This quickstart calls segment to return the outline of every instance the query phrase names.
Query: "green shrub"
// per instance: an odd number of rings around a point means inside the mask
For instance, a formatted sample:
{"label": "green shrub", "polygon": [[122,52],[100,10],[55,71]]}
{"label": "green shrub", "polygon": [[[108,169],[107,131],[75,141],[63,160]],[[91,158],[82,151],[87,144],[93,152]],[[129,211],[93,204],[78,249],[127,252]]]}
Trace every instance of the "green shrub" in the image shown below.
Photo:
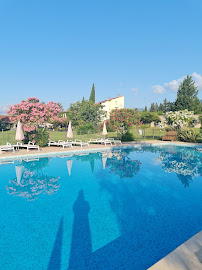
{"label": "green shrub", "polygon": [[197,140],[200,134],[196,133],[197,132],[193,129],[188,128],[185,128],[181,129],[178,133],[178,138],[180,141],[189,142],[197,142]]}
{"label": "green shrub", "polygon": [[5,130],[9,130],[10,129],[9,125],[1,121],[0,122],[0,131]]}
{"label": "green shrub", "polygon": [[199,118],[199,120],[202,126],[202,115],[200,115]]}
{"label": "green shrub", "polygon": [[78,126],[77,128],[77,132],[78,136],[80,134],[85,134],[92,133],[96,131],[96,129],[93,124],[86,124],[84,125]]}
{"label": "green shrub", "polygon": [[200,114],[199,119],[201,125],[200,129],[201,137],[202,135],[202,114],[201,116]]}
{"label": "green shrub", "polygon": [[167,131],[176,131],[177,130],[176,127],[170,126],[166,126],[165,129]]}
{"label": "green shrub", "polygon": [[121,141],[125,142],[130,141],[134,141],[136,138],[134,134],[132,132],[128,131],[126,134],[121,137]]}
{"label": "green shrub", "polygon": [[40,146],[41,147],[47,146],[49,138],[49,133],[46,129],[42,128],[40,128],[36,129],[36,130],[32,132],[26,133],[25,136],[24,142],[25,144],[29,142],[29,141],[35,143],[35,144]]}

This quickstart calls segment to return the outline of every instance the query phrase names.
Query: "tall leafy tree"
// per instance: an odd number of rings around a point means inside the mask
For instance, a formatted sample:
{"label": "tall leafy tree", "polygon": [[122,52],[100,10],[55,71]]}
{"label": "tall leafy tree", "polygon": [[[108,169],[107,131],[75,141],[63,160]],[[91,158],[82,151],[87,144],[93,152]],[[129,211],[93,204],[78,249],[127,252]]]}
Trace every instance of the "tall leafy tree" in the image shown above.
{"label": "tall leafy tree", "polygon": [[198,95],[198,89],[195,85],[195,83],[191,76],[187,75],[187,76],[183,81],[179,87],[178,90],[177,94],[177,98],[175,102],[175,110],[177,111],[186,109],[190,111],[194,111],[194,113],[200,113],[201,111],[201,106],[200,101],[197,95]]}
{"label": "tall leafy tree", "polygon": [[92,104],[92,102],[87,100],[83,100],[82,102],[78,102],[71,104],[67,112],[67,117],[72,121],[72,125],[75,126],[85,124],[90,124],[88,123],[94,124],[98,124],[102,120],[105,115],[106,114],[104,110],[102,110],[103,106],[98,104]]}
{"label": "tall leafy tree", "polygon": [[93,84],[90,96],[89,101],[93,102],[94,105],[95,101],[95,89],[94,82]]}
{"label": "tall leafy tree", "polygon": [[144,111],[140,113],[141,115],[141,121],[145,124],[151,123],[153,121],[156,123],[160,122],[160,119],[157,113],[155,112],[148,112]]}

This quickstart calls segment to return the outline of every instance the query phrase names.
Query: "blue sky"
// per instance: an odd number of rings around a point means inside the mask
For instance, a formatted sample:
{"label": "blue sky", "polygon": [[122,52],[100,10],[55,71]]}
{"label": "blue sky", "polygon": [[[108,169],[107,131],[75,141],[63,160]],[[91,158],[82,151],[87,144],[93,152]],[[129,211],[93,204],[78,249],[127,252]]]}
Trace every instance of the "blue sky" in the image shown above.
{"label": "blue sky", "polygon": [[176,90],[183,77],[188,74],[192,74],[200,89],[198,97],[202,98],[202,0],[170,0],[122,1],[104,0],[100,1],[36,0],[32,1],[22,0],[0,0],[0,33],[1,37],[0,48],[0,113],[4,112],[7,106],[17,103],[30,96],[34,96],[45,102],[51,100],[62,103],[65,109],[73,102],[81,100],[83,96],[88,100],[93,82],[95,85],[97,102],[120,94],[125,96],[125,106],[131,108],[148,106],[153,102],[159,102],[166,98],[172,101],[176,98]]}

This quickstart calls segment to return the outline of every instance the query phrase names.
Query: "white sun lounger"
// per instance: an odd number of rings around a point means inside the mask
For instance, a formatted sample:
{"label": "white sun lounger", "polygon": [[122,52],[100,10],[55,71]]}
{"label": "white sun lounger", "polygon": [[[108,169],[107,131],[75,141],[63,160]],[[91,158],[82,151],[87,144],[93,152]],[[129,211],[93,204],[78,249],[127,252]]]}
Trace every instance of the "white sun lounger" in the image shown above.
{"label": "white sun lounger", "polygon": [[62,146],[64,143],[64,141],[60,140],[58,142],[56,141],[49,141],[48,146]]}
{"label": "white sun lounger", "polygon": [[112,145],[112,142],[110,140],[106,139],[99,138],[97,139],[91,139],[87,142],[90,143],[98,143],[106,145],[108,144]]}
{"label": "white sun lounger", "polygon": [[64,150],[65,147],[72,147],[72,143],[67,141],[67,142],[60,140],[58,142],[54,141],[49,141],[48,146],[62,146]]}
{"label": "white sun lounger", "polygon": [[119,144],[122,145],[122,144],[121,140],[116,140],[113,138],[107,138],[108,141],[110,141],[115,145]]}
{"label": "white sun lounger", "polygon": [[15,150],[13,146],[11,145],[7,145],[9,144],[5,145],[1,145],[0,148],[0,154],[2,154],[2,151],[11,151],[15,152]]}
{"label": "white sun lounger", "polygon": [[68,140],[67,143],[70,143],[74,145],[78,145],[82,147],[84,146],[88,146],[89,148],[89,143],[87,142],[82,142],[81,140],[75,139],[77,140],[73,141]]}
{"label": "white sun lounger", "polygon": [[48,146],[62,146],[64,142],[65,141],[59,140],[58,142],[54,141],[49,141]]}
{"label": "white sun lounger", "polygon": [[62,145],[64,150],[65,147],[69,147],[73,148],[72,143],[70,142],[64,142]]}
{"label": "white sun lounger", "polygon": [[18,144],[17,142],[18,148],[26,148],[28,153],[30,150],[31,149],[38,149],[36,150],[40,151],[39,146],[34,144],[35,143],[29,142],[27,143],[29,144],[23,144],[18,142]]}

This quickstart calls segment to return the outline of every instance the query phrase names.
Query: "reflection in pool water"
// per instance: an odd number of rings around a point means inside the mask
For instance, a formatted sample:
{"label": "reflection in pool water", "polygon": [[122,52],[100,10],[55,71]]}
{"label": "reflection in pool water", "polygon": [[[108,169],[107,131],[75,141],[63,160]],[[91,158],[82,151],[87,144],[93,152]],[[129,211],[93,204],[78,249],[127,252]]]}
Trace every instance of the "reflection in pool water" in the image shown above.
{"label": "reflection in pool water", "polygon": [[16,178],[12,180],[9,181],[9,185],[5,187],[7,188],[8,194],[16,196],[24,197],[28,200],[33,200],[37,199],[40,194],[46,194],[50,195],[56,193],[59,188],[59,183],[58,181],[59,177],[55,178],[47,175],[45,171],[45,167],[47,167],[49,162],[49,158],[43,158],[43,159],[31,162],[23,161],[20,162],[20,165],[16,165],[15,168],[16,174]]}
{"label": "reflection in pool water", "polygon": [[167,150],[166,152],[164,148],[162,151],[160,151],[159,159],[162,163],[162,167],[164,171],[169,173],[174,172],[183,185],[185,187],[189,187],[190,184],[195,176],[199,175],[202,176],[202,164],[201,153],[196,151],[192,148],[186,147],[188,148],[179,148],[177,152],[175,149]]}
{"label": "reflection in pool water", "polygon": [[101,152],[50,158],[43,158],[33,161],[24,160],[0,166],[0,174],[3,181],[0,182],[0,204],[1,208],[0,229],[1,236],[0,247],[0,269],[62,269],[146,269],[202,229],[202,206],[201,202],[202,184],[202,153],[191,147],[146,147]]}
{"label": "reflection in pool water", "polygon": [[[84,161],[89,161],[93,173],[94,171],[94,160],[102,160],[103,165],[103,169],[108,168],[110,173],[113,173],[117,175],[121,178],[129,178],[137,175],[141,167],[141,162],[138,160],[134,160],[128,157],[129,154],[135,152],[158,152],[159,154],[158,159],[162,165],[162,168],[165,172],[170,173],[174,172],[185,188],[189,186],[195,176],[200,175],[202,176],[202,167],[201,152],[199,151],[193,155],[194,149],[190,147],[176,149],[149,147],[143,147],[141,148],[133,148],[123,151],[120,150],[116,151],[108,151],[98,154],[90,154],[75,156],[76,160]],[[30,200],[34,200],[41,194],[54,194],[59,189],[59,185],[58,181],[59,177],[55,178],[47,175],[44,168],[47,167],[49,163],[49,158],[44,158],[37,161],[30,162],[22,161],[19,166],[15,166],[16,172],[16,179],[10,180],[9,184],[7,187],[8,193],[12,195],[24,197]],[[74,160],[70,159],[67,162],[67,167],[69,175],[71,175],[72,161]]]}

